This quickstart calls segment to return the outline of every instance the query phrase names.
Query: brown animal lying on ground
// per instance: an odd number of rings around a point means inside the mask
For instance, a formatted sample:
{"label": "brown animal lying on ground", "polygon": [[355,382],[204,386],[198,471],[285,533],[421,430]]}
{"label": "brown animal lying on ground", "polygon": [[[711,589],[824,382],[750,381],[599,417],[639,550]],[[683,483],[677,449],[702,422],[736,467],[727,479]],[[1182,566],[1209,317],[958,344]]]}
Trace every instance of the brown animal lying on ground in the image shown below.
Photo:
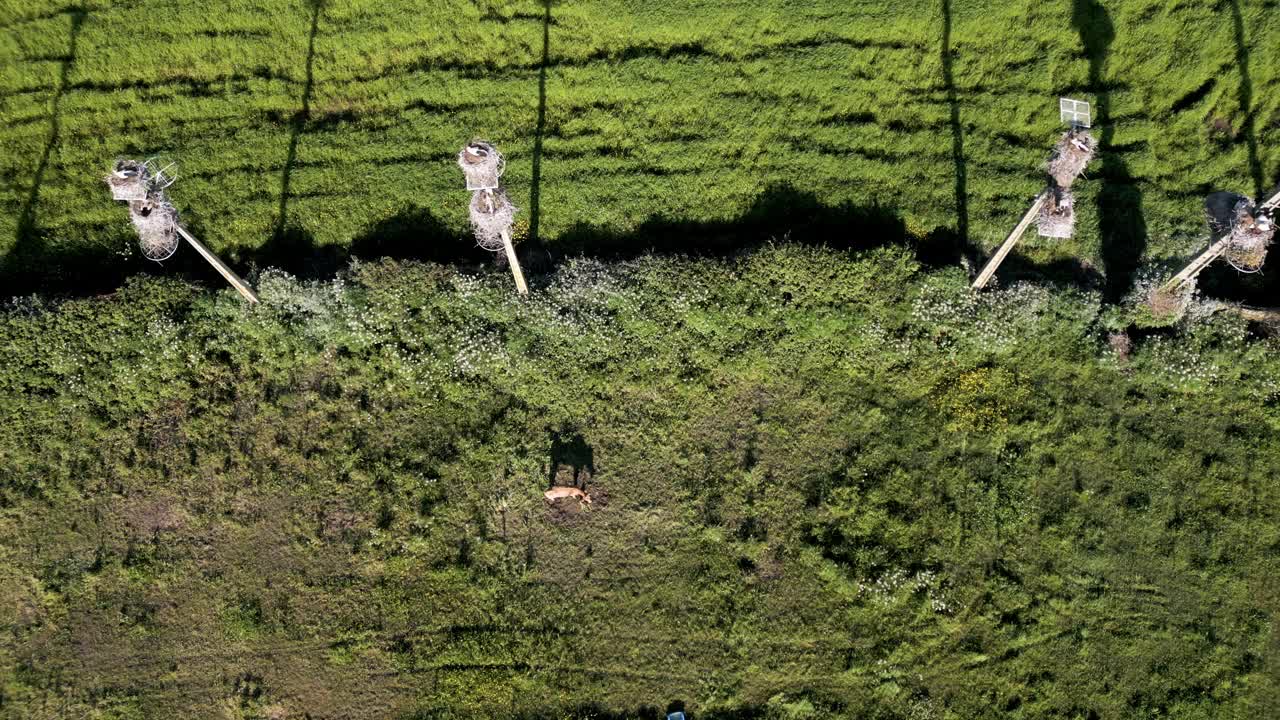
{"label": "brown animal lying on ground", "polygon": [[544,496],[547,502],[554,502],[562,498],[571,497],[578,499],[581,504],[590,504],[592,501],[590,496],[582,490],[574,487],[553,487],[545,492]]}

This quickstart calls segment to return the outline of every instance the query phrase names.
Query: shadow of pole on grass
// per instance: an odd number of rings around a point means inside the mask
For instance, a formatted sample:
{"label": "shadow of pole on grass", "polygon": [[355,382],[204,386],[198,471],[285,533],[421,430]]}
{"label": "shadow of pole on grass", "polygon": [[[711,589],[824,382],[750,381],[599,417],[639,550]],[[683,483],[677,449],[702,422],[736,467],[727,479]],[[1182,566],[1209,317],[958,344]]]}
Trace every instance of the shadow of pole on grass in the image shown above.
{"label": "shadow of pole on grass", "polygon": [[50,128],[41,157],[34,172],[30,189],[21,207],[18,217],[14,247],[10,252],[15,258],[31,253],[39,242],[36,214],[40,193],[53,151],[61,141],[61,102],[68,86],[69,74],[76,57],[78,36],[89,13],[81,7],[70,12],[70,33],[67,53],[63,56],[58,84],[52,97],[50,117]]}
{"label": "shadow of pole on grass", "polygon": [[1094,125],[1102,128],[1098,141],[1101,165],[1098,175],[1100,185],[1097,195],[1097,208],[1101,241],[1100,252],[1104,266],[1106,281],[1105,297],[1112,302],[1120,300],[1131,286],[1133,274],[1145,249],[1147,238],[1143,209],[1142,193],[1123,158],[1114,146],[1115,130],[1111,107],[1111,91],[1104,77],[1104,69],[1111,45],[1115,38],[1115,29],[1109,13],[1098,0],[1073,0],[1072,24],[1079,34],[1083,50],[1089,62],[1089,90],[1095,94]]}
{"label": "shadow of pole on grass", "polygon": [[1245,35],[1245,28],[1239,0],[1231,0],[1230,4],[1232,13],[1236,51],[1236,62],[1240,75],[1240,85],[1238,98],[1242,111],[1245,115],[1244,131],[1247,144],[1251,178],[1254,185],[1254,196],[1260,203],[1265,189],[1265,183],[1262,165],[1260,160],[1253,104],[1253,89],[1249,66],[1250,55]]}
{"label": "shadow of pole on grass", "polygon": [[291,121],[292,131],[286,161],[283,169],[277,222],[272,236],[278,239],[286,234],[288,219],[288,206],[291,195],[290,191],[291,177],[296,165],[298,144],[310,117],[310,106],[314,83],[313,69],[316,38],[320,16],[327,0],[308,0],[312,10],[312,14],[305,68],[305,82],[303,91],[301,108],[293,117]]}
{"label": "shadow of pole on grass", "polygon": [[542,56],[539,67],[538,106],[532,165],[532,173],[530,197],[530,217],[529,240],[536,243],[539,239],[541,174],[544,138],[546,122],[546,82],[549,63],[549,32],[551,24],[551,0],[543,0],[544,7]]}
{"label": "shadow of pole on grass", "polygon": [[960,243],[965,244],[969,242],[969,218],[967,196],[967,167],[964,148],[964,132],[961,119],[960,108],[953,72],[954,55],[951,46],[952,14],[950,0],[942,0],[943,28],[941,57],[944,83],[946,88],[950,117],[949,123],[952,137],[952,156],[955,172],[954,189],[957,218],[957,231]]}

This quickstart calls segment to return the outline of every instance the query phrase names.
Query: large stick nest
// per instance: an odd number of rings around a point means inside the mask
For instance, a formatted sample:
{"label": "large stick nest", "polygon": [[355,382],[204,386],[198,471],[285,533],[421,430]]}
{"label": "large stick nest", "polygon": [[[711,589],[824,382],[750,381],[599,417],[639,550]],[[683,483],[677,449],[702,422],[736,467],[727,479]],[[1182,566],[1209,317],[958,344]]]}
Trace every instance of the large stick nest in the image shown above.
{"label": "large stick nest", "polygon": [[179,243],[177,211],[165,198],[134,201],[129,203],[130,218],[139,236],[139,244],[142,254],[149,259],[158,262],[168,259],[176,252]]}
{"label": "large stick nest", "polygon": [[1261,271],[1266,259],[1268,248],[1275,236],[1276,228],[1272,221],[1265,215],[1254,216],[1253,202],[1247,198],[1242,198],[1234,208],[1234,220],[1228,244],[1223,256],[1227,261],[1240,272],[1253,273]]}
{"label": "large stick nest", "polygon": [[500,189],[493,191],[483,191],[474,193],[470,206],[470,220],[476,236],[477,244],[484,249],[496,252],[504,250],[503,234],[507,233],[508,237],[518,209],[511,203],[504,190]]}
{"label": "large stick nest", "polygon": [[1096,153],[1096,143],[1088,131],[1084,129],[1075,129],[1065,133],[1055,148],[1048,165],[1049,174],[1059,188],[1069,188],[1084,171]]}
{"label": "large stick nest", "polygon": [[1147,295],[1147,304],[1153,316],[1167,322],[1177,322],[1185,316],[1195,297],[1197,287],[1195,278],[1174,288],[1168,288],[1158,283],[1153,285]]}
{"label": "large stick nest", "polygon": [[1049,193],[1048,199],[1042,206],[1037,220],[1038,234],[1043,237],[1065,239],[1073,236],[1075,219],[1074,212],[1074,201],[1070,191],[1064,188],[1053,188]]}
{"label": "large stick nest", "polygon": [[466,186],[469,191],[496,190],[499,186],[501,177],[505,169],[505,160],[493,145],[483,140],[475,140],[465,146],[458,156],[457,163],[466,176]]}

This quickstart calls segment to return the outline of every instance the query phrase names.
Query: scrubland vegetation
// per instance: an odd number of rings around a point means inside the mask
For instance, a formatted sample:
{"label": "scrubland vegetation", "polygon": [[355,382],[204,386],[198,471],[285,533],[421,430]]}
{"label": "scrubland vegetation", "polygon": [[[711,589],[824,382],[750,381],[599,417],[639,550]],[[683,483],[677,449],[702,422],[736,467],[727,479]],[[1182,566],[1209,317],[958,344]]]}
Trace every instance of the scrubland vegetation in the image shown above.
{"label": "scrubland vegetation", "polygon": [[[1280,180],[1280,14],[1272,3],[889,1],[512,2],[84,0],[0,3],[0,629],[0,718],[648,718],[679,701],[697,718],[1266,718],[1280,714],[1280,413],[1280,347],[1258,328],[1197,302],[1174,327],[1131,301],[1203,246],[1202,196],[1219,189],[1259,195]],[[177,155],[185,172],[171,192],[190,228],[256,282],[263,304],[247,308],[186,250],[163,268],[139,259],[131,227],[100,181],[115,156]],[[1026,240],[1000,271],[1001,289],[973,295],[964,269],[1002,239],[1043,183],[1041,165],[1058,134],[1057,95],[1094,100],[1100,160],[1078,184],[1075,240]],[[467,199],[453,154],[475,135],[504,149],[532,296],[518,300],[503,269],[482,269],[466,237]],[[1265,300],[1275,276],[1202,275],[1205,295]],[[582,473],[594,503],[543,502],[552,478]]]}
{"label": "scrubland vegetation", "polygon": [[[530,301],[516,300],[502,272],[472,275],[439,266],[385,262],[358,265],[349,276],[311,285],[274,272],[261,278],[261,307],[166,280],[135,280],[111,297],[50,306],[19,300],[0,319],[2,641],[2,715],[15,718],[326,717],[649,717],[676,699],[703,718],[1264,717],[1276,706],[1280,467],[1276,454],[1280,361],[1275,344],[1226,316],[1120,345],[1107,335],[1099,295],[1021,285],[974,297],[962,272],[924,273],[906,251],[892,247],[856,255],[789,245],[725,261],[649,257],[623,263],[576,261],[535,280]],[[589,471],[593,505],[548,507],[541,494],[560,465]]]}

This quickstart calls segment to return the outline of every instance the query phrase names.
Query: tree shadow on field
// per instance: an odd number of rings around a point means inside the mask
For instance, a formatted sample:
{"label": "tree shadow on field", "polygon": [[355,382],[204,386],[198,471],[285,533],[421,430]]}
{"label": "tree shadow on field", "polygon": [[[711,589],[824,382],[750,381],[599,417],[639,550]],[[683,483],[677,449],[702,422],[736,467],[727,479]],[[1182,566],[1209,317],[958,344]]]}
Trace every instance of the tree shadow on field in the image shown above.
{"label": "tree shadow on field", "polygon": [[[18,215],[14,243],[0,265],[0,279],[4,279],[8,295],[38,290],[50,264],[46,233],[39,227],[38,214],[40,195],[54,152],[62,139],[62,100],[68,88],[70,71],[76,60],[79,34],[90,12],[82,7],[68,10],[70,26],[67,52],[62,56],[59,77],[51,102],[49,132],[32,178],[28,193],[21,206]],[[92,277],[97,265],[92,258],[82,257],[77,256],[61,258],[64,262],[54,263],[55,268],[74,268],[74,276]]]}
{"label": "tree shadow on field", "polygon": [[237,259],[264,268],[278,268],[302,279],[322,279],[331,277],[347,267],[352,258],[371,259],[384,258],[464,265],[478,265],[492,260],[493,254],[480,249],[467,237],[446,225],[429,210],[411,203],[393,215],[379,221],[351,241],[350,247],[332,244],[318,245],[313,234],[301,225],[291,222],[259,249],[238,253]]}
{"label": "tree shadow on field", "polygon": [[1236,53],[1236,63],[1239,70],[1241,80],[1238,97],[1241,109],[1245,113],[1244,130],[1248,151],[1249,163],[1254,195],[1258,202],[1262,202],[1265,182],[1263,169],[1259,154],[1255,115],[1253,105],[1253,88],[1249,66],[1250,55],[1245,35],[1245,28],[1239,0],[1231,0],[1231,5]]}
{"label": "tree shadow on field", "polygon": [[901,216],[884,206],[845,203],[835,206],[826,205],[812,192],[798,190],[786,183],[769,186],[737,219],[718,221],[679,220],[660,216],[650,218],[629,231],[618,231],[580,223],[548,243],[546,250],[557,258],[569,256],[584,256],[615,260],[632,258],[647,254],[663,254],[701,256],[731,256],[753,249],[772,241],[787,242],[838,249],[863,249],[896,244],[909,245],[926,265],[944,265],[953,262],[960,247],[953,233],[945,228],[922,238],[910,237]]}
{"label": "tree shadow on field", "polygon": [[954,190],[957,219],[957,233],[960,241],[966,244],[969,240],[969,217],[967,197],[967,165],[964,148],[964,133],[953,69],[954,55],[951,46],[952,14],[950,0],[942,0],[943,28],[941,56],[944,83],[950,112],[949,124],[952,137],[952,157],[955,170]]}
{"label": "tree shadow on field", "polygon": [[549,44],[549,37],[551,22],[551,0],[542,0],[544,6],[542,58],[539,65],[538,106],[532,163],[532,172],[530,196],[530,213],[529,236],[535,243],[539,239],[541,172],[546,122],[546,111],[547,107],[546,90],[547,69],[550,63]]}
{"label": "tree shadow on field", "polygon": [[291,196],[291,178],[296,166],[298,145],[310,116],[310,105],[314,88],[314,72],[315,40],[317,35],[319,19],[328,0],[308,0],[312,13],[305,67],[305,83],[301,99],[302,105],[291,121],[291,135],[285,164],[282,172],[281,189],[276,226],[273,235],[284,240],[283,236],[293,231],[289,226],[288,207]]}
{"label": "tree shadow on field", "polygon": [[1147,238],[1141,191],[1114,143],[1115,130],[1111,109],[1112,102],[1110,86],[1104,78],[1104,69],[1111,45],[1115,38],[1115,29],[1109,13],[1098,0],[1073,0],[1072,24],[1079,34],[1083,50],[1089,62],[1089,89],[1096,95],[1094,125],[1102,127],[1098,142],[1101,166],[1097,177],[1101,186],[1096,197],[1101,239],[1101,253],[1106,279],[1105,297],[1112,302],[1118,301],[1130,288],[1133,274],[1145,249]]}
{"label": "tree shadow on field", "polygon": [[1007,286],[1019,281],[1048,282],[1054,285],[1067,288],[1105,289],[1105,279],[1096,269],[1076,258],[1065,258],[1043,262],[1036,262],[1022,254],[1012,252],[1000,266],[999,278],[1001,285]]}

